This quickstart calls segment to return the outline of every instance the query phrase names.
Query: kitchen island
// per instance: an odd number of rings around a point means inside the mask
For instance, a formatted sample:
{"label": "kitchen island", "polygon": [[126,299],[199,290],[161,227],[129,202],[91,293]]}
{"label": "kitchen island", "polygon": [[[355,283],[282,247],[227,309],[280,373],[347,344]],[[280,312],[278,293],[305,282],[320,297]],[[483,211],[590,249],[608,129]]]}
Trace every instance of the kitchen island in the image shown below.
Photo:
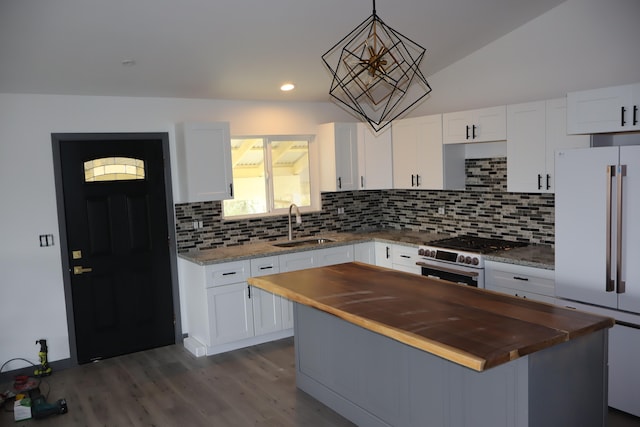
{"label": "kitchen island", "polygon": [[505,426],[602,425],[606,416],[607,329],[613,325],[612,319],[515,298],[488,291],[358,263],[344,264],[248,279],[250,284],[295,301],[295,333],[297,386],[359,425],[374,426]]}

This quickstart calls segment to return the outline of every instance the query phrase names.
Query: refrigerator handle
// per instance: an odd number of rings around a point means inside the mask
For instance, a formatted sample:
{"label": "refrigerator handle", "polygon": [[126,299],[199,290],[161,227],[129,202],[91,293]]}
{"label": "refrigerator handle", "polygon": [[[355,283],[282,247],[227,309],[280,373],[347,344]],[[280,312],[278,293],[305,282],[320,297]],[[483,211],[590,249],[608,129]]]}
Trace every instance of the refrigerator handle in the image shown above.
{"label": "refrigerator handle", "polygon": [[612,177],[615,176],[615,165],[607,165],[606,176],[607,187],[606,194],[606,283],[606,292],[613,292],[615,289],[615,282],[611,279],[612,265],[612,258],[611,254],[612,250],[612,237],[611,233],[612,223],[612,206],[613,202],[612,197]]}
{"label": "refrigerator handle", "polygon": [[626,165],[619,165],[617,175],[617,196],[616,205],[617,211],[616,226],[616,280],[617,284],[616,291],[618,294],[626,292],[626,284],[622,277],[622,265],[623,253],[622,255],[623,221],[622,209],[623,201],[623,177],[626,176]]}

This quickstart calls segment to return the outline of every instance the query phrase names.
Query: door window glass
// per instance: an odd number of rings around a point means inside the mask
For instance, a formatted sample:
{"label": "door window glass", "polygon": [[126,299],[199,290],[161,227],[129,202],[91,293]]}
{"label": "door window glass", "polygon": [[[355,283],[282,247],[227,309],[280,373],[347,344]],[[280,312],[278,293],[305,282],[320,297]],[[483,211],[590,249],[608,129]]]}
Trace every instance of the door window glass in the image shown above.
{"label": "door window glass", "polygon": [[144,160],[124,157],[109,157],[91,160],[84,162],[84,166],[85,182],[109,181],[130,180],[138,180],[145,179],[145,167]]}

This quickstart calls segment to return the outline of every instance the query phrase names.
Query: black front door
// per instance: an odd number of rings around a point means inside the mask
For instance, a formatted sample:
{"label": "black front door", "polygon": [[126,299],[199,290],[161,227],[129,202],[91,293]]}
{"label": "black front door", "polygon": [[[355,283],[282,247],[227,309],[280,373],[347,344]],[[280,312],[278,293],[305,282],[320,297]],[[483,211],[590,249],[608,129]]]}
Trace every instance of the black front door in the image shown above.
{"label": "black front door", "polygon": [[166,200],[162,134],[141,134],[71,135],[53,134],[53,140],[59,147],[66,236],[68,262],[78,363],[82,363],[174,343],[175,338],[169,238]]}

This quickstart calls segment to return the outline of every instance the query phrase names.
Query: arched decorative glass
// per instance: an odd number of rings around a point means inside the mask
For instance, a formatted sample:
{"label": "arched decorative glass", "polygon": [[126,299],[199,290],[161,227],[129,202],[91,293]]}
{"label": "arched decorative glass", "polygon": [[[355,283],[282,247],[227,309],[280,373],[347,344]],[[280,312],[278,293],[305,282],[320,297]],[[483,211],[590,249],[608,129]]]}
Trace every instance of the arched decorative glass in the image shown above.
{"label": "arched decorative glass", "polygon": [[124,157],[109,157],[91,160],[84,162],[84,166],[85,182],[111,181],[130,180],[141,180],[145,179],[145,165],[144,160]]}

